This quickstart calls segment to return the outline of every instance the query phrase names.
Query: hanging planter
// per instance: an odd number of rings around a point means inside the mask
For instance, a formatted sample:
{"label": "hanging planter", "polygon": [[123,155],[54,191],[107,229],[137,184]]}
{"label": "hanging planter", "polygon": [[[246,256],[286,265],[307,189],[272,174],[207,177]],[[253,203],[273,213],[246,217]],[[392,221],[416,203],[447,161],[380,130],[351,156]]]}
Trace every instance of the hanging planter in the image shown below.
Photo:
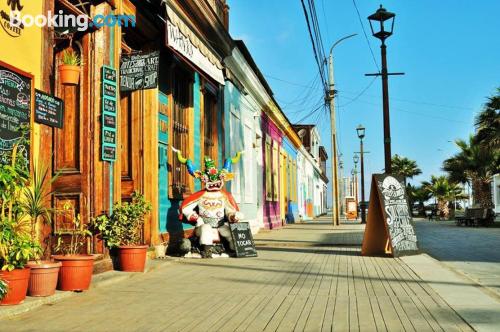
{"label": "hanging planter", "polygon": [[59,67],[59,76],[62,84],[67,85],[78,85],[79,83],[80,70],[81,64],[81,60],[80,56],[70,49],[68,49],[63,52],[62,63]]}

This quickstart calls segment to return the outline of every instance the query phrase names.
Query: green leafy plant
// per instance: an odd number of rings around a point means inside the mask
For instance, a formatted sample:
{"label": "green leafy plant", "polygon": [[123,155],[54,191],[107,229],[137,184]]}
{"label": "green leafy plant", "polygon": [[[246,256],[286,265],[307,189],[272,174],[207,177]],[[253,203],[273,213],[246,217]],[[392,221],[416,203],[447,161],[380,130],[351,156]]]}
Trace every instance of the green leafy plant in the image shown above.
{"label": "green leafy plant", "polygon": [[[40,221],[49,224],[51,223],[51,216],[54,210],[46,205],[46,201],[53,193],[50,189],[50,185],[58,178],[59,174],[57,174],[49,180],[49,169],[47,166],[35,164],[32,177],[31,176],[29,186],[23,188],[23,193],[22,200],[20,204],[23,215],[29,217],[30,225],[30,231],[31,241],[36,244],[40,249],[38,236],[40,225]],[[40,257],[41,251],[39,251],[34,249],[34,255],[37,261]]]}
{"label": "green leafy plant", "polygon": [[133,192],[131,203],[126,202],[122,203],[116,203],[113,208],[113,212],[111,216],[103,215],[99,216],[93,220],[95,228],[100,231],[103,239],[108,247],[111,248],[121,246],[141,244],[142,227],[144,223],[144,217],[151,209],[151,204],[145,200],[143,195],[137,192]]}
{"label": "green leafy plant", "polygon": [[5,297],[8,291],[8,286],[7,282],[0,278],[0,301]]}
{"label": "green leafy plant", "polygon": [[22,218],[22,210],[20,206],[20,199],[23,189],[27,186],[29,174],[27,159],[21,154],[18,155],[18,149],[24,141],[23,134],[13,147],[11,154],[8,158],[11,164],[0,164],[0,198],[1,202],[0,221],[0,266],[3,271],[11,271],[17,268],[24,268],[25,264],[33,257],[35,252],[39,252],[40,248],[39,245],[31,241],[29,224],[26,220]]}
{"label": "green leafy plant", "polygon": [[[58,211],[58,213],[61,213],[67,216],[71,221],[73,228],[69,230],[63,231],[58,231],[54,233],[57,237],[57,243],[55,249],[55,251],[61,254],[66,255],[76,255],[80,254],[82,249],[87,243],[87,238],[92,235],[88,227],[89,226],[81,221],[81,215],[76,213],[74,206],[70,202],[66,202],[63,206],[62,211]],[[69,232],[70,239],[69,242],[63,239],[64,235],[68,235]]]}
{"label": "green leafy plant", "polygon": [[72,49],[67,49],[63,51],[62,60],[62,61],[64,65],[75,66],[79,66],[82,64],[81,61],[81,57]]}

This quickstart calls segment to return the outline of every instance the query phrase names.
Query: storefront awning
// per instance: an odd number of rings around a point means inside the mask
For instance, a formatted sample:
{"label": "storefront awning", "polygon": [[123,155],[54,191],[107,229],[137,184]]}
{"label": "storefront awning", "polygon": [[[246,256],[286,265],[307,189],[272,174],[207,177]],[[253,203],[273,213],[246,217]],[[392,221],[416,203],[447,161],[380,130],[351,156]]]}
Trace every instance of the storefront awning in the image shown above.
{"label": "storefront awning", "polygon": [[221,85],[225,84],[224,76],[222,70],[223,67],[219,59],[186,23],[176,14],[174,10],[169,7],[167,7],[166,45],[184,57],[202,71]]}

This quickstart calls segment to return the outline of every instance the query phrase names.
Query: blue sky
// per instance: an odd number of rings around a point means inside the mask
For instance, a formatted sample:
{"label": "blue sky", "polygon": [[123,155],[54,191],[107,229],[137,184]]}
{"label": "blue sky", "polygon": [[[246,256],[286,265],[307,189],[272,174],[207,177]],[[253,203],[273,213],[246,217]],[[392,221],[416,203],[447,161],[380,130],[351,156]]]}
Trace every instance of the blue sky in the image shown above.
{"label": "blue sky", "polygon": [[[473,130],[473,118],[485,101],[500,85],[500,0],[469,1],[465,0],[422,0],[404,1],[388,0],[382,3],[386,9],[396,14],[394,33],[388,40],[388,69],[393,72],[405,72],[406,76],[392,76],[389,82],[391,118],[392,153],[402,155],[417,161],[424,174],[413,179],[414,184],[426,180],[433,174],[438,174],[443,160],[455,152],[454,139],[467,137]],[[230,31],[234,39],[243,39],[272,88],[280,105],[292,121],[297,121],[311,112],[321,99],[322,92],[318,84],[312,89],[317,70],[300,0],[230,0]],[[361,123],[366,127],[365,149],[371,152],[366,155],[365,174],[378,173],[384,168],[381,85],[380,78],[376,79],[362,96],[351,101],[374,80],[363,75],[377,71],[352,0],[315,0],[326,53],[334,41],[348,34],[359,33],[356,37],[347,40],[335,48],[334,55],[336,88],[339,92],[337,102],[337,130],[346,173],[353,168],[353,151],[359,151],[359,142],[354,128]],[[376,61],[380,67],[380,41],[371,36],[367,17],[379,7],[380,1],[356,0],[357,5]],[[319,124],[323,144],[330,152],[329,127],[329,115],[322,110],[302,122]]]}

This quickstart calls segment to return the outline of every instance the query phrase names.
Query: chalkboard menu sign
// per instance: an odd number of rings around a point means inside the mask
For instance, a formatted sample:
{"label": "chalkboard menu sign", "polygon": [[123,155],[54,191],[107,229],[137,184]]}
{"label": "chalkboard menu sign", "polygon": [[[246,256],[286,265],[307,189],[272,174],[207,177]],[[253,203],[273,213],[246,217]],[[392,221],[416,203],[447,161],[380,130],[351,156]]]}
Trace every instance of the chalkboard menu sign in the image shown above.
{"label": "chalkboard menu sign", "polygon": [[234,223],[229,225],[231,232],[234,245],[236,252],[236,257],[257,257],[257,252],[254,243],[250,228],[248,222],[243,222],[239,223]]}
{"label": "chalkboard menu sign", "polygon": [[116,108],[117,100],[117,76],[116,71],[114,68],[107,66],[102,66],[102,92],[101,96],[102,100],[101,110],[102,108],[102,141],[101,156],[103,161],[112,161],[116,160],[116,114],[117,106]]}
{"label": "chalkboard menu sign", "polygon": [[34,120],[39,123],[58,128],[62,128],[63,123],[64,101],[54,96],[50,95],[38,90],[35,90],[35,116]]}
{"label": "chalkboard menu sign", "polygon": [[[24,73],[0,61],[0,162],[5,164],[10,162],[11,151],[22,135],[19,129],[21,125],[27,125],[29,129],[32,104],[33,89],[32,82],[33,78],[30,74]],[[18,153],[24,156],[29,163],[30,152],[30,148],[29,144],[21,144],[18,148]],[[29,140],[29,132],[26,132],[27,138]]]}
{"label": "chalkboard menu sign", "polygon": [[160,53],[160,51],[154,51],[154,52],[133,54],[129,55],[122,55],[120,67],[120,91],[132,91],[156,88],[158,85]]}
{"label": "chalkboard menu sign", "polygon": [[417,239],[412,223],[412,218],[408,202],[405,186],[403,181],[397,177],[386,174],[377,174],[373,175],[368,213],[368,218],[363,241],[362,252],[363,255],[373,255],[388,254],[395,257],[414,253],[418,252]]}

